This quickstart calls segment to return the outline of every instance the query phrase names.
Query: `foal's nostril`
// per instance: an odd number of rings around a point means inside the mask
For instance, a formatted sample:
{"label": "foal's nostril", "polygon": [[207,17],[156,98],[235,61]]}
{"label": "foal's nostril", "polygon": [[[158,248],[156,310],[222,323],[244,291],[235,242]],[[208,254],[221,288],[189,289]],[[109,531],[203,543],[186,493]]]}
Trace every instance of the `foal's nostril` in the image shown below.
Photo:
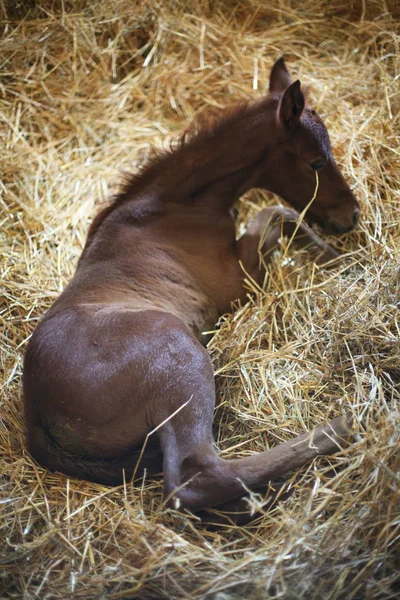
{"label": "foal's nostril", "polygon": [[360,212],[358,208],[357,207],[354,211],[353,216],[353,225],[354,227],[358,224],[360,215]]}
{"label": "foal's nostril", "polygon": [[337,234],[338,235],[342,233],[343,233],[344,230],[342,226],[337,223],[337,222],[332,220],[332,221],[329,222],[330,228],[331,229],[333,234]]}

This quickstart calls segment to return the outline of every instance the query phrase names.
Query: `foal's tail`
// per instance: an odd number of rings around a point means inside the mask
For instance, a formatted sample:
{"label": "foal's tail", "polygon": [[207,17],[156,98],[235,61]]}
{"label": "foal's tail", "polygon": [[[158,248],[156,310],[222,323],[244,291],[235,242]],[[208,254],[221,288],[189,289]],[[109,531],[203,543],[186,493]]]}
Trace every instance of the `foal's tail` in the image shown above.
{"label": "foal's tail", "polygon": [[64,450],[51,436],[46,430],[37,424],[28,434],[28,451],[39,464],[47,467],[52,471],[59,471],[71,477],[110,486],[121,485],[124,481],[129,481],[133,476],[142,477],[145,471],[150,474],[154,475],[162,472],[162,464],[163,454],[158,444],[150,447],[135,449],[120,457],[104,458],[96,459],[78,456]]}

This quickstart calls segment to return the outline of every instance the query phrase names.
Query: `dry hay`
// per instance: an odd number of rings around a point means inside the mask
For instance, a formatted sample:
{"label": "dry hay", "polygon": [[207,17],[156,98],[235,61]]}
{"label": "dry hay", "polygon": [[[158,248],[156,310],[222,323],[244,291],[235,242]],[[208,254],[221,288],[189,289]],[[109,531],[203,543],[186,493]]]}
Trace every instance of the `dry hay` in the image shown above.
{"label": "dry hay", "polygon": [[[400,288],[399,136],[400,17],[396,0],[308,0],[304,2],[211,1],[33,0],[26,2],[1,0],[0,15],[2,19],[0,99],[2,154],[1,197],[2,275],[1,334],[2,386],[1,409],[1,598],[202,598],[224,600],[228,598],[394,598],[400,582],[396,549],[399,543],[399,338],[398,307]],[[53,301],[73,273],[90,222],[99,204],[110,197],[124,170],[133,171],[153,146],[178,133],[203,109],[218,108],[238,98],[258,97],[263,91],[272,61],[284,52],[293,73],[311,86],[311,97],[328,124],[337,160],[362,202],[362,222],[357,231],[334,242],[347,256],[334,270],[318,269],[302,251],[276,255],[263,288],[233,316],[226,316],[210,348],[219,377],[218,445],[225,457],[245,455],[269,447],[350,408],[356,417],[358,434],[355,446],[329,459],[321,459],[301,471],[283,488],[293,493],[252,524],[244,528],[205,529],[196,518],[165,510],[161,502],[161,481],[111,489],[49,473],[35,465],[25,450],[23,416],[20,395],[22,355],[28,338],[41,314]],[[259,207],[274,201],[270,195],[252,192],[239,203],[243,222]]]}

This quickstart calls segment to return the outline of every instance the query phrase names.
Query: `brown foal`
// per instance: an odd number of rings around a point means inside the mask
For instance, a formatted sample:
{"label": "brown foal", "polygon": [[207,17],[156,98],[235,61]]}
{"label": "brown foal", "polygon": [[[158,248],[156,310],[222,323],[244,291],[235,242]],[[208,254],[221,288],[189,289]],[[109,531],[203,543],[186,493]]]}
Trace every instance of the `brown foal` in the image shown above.
{"label": "brown foal", "polygon": [[[349,436],[352,421],[345,416],[265,452],[234,460],[221,459],[213,446],[212,426],[215,395],[213,370],[202,333],[213,328],[220,314],[230,310],[235,299],[247,300],[243,284],[245,273],[262,284],[265,260],[282,235],[290,235],[301,245],[316,248],[323,262],[337,255],[304,221],[298,221],[299,213],[309,205],[306,216],[331,234],[350,231],[358,221],[359,205],[333,159],[328,134],[317,112],[306,107],[299,80],[292,83],[282,58],[271,70],[269,94],[261,100],[230,109],[216,125],[201,128],[190,138],[185,136],[177,148],[154,159],[138,176],[132,179],[115,201],[95,218],[73,279],[37,327],[25,352],[24,395],[30,453],[43,465],[75,477],[115,485],[132,476],[145,438],[156,427],[160,448],[148,445],[139,465],[153,472],[163,469],[165,497],[172,506],[197,510],[230,502],[321,455],[335,452]],[[261,210],[240,239],[236,241],[232,206],[243,193],[255,187],[271,190],[294,208],[279,206]]]}

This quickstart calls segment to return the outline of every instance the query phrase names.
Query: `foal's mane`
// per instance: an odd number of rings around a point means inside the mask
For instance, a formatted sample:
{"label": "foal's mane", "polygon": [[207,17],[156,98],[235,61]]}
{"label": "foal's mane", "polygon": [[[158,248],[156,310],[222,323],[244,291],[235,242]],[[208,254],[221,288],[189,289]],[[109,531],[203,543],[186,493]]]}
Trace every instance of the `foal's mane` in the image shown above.
{"label": "foal's mane", "polygon": [[207,109],[199,113],[183,134],[177,139],[170,141],[169,148],[160,150],[151,146],[150,151],[151,155],[143,164],[139,165],[137,173],[126,176],[119,191],[107,206],[96,215],[89,229],[87,241],[89,241],[97,231],[104,220],[115,210],[128,202],[134,202],[140,197],[143,201],[143,192],[160,174],[165,169],[172,170],[178,166],[181,174],[185,166],[189,171],[193,169],[190,159],[191,150],[200,148],[207,145],[227,130],[236,122],[246,115],[254,107],[260,104],[244,101],[228,107],[219,109]]}

